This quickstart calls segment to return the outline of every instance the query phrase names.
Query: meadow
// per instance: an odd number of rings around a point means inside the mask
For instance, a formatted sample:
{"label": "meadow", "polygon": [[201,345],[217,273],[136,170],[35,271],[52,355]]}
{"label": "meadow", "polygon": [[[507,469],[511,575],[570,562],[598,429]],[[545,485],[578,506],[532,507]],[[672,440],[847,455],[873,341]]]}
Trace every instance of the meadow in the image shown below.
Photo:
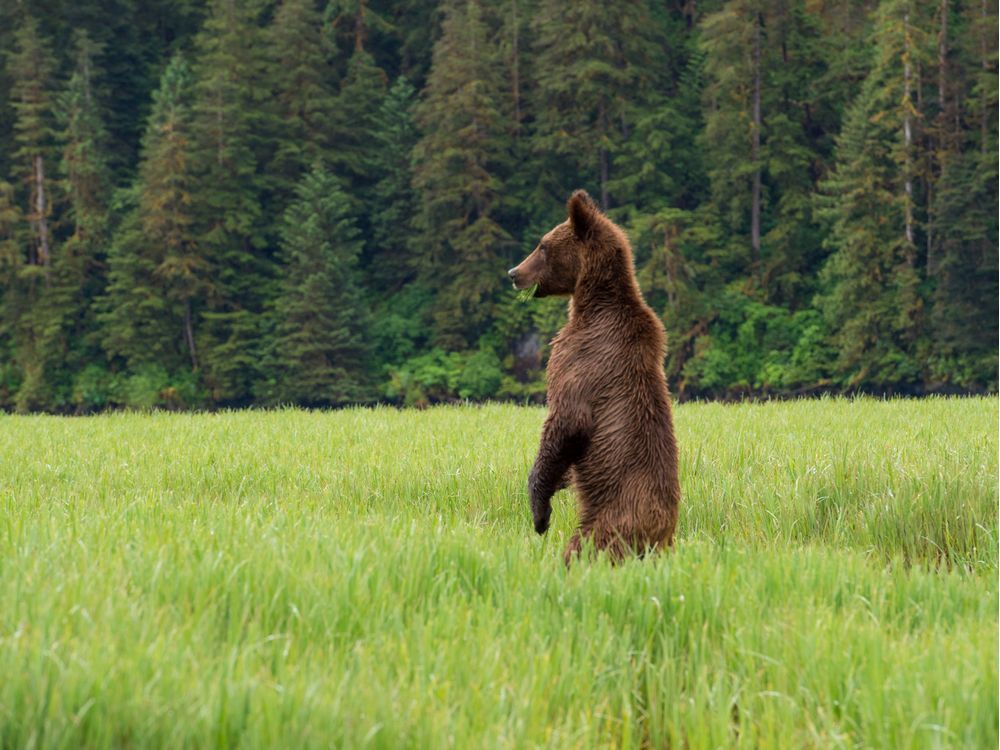
{"label": "meadow", "polygon": [[668,553],[611,567],[604,559],[563,567],[561,553],[576,520],[571,493],[556,495],[552,528],[544,538],[533,533],[524,485],[545,411],[506,405],[309,412],[296,410],[202,414],[124,413],[82,418],[0,416],[0,747],[699,748],[995,748],[998,740],[997,398],[933,399],[916,401],[828,400],[732,405],[687,403],[676,408],[684,498],[676,546]]}

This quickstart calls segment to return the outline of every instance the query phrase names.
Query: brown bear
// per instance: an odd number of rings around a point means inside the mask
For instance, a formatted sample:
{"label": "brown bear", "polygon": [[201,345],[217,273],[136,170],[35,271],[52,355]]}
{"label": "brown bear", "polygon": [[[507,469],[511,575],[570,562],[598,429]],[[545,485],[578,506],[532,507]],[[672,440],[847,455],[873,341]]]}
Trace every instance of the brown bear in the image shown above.
{"label": "brown bear", "polygon": [[575,486],[581,521],[564,554],[567,563],[578,553],[585,538],[615,559],[671,544],[677,521],[680,496],[677,446],[673,426],[671,402],[664,373],[665,333],[661,322],[645,302],[635,279],[630,244],[624,232],[601,212],[585,191],[576,191],[568,201],[568,219],[548,232],[530,255],[508,273],[516,289],[535,287],[535,296],[570,295],[568,322],[554,339],[547,368],[549,413],[543,427],[538,454],[527,483],[536,532],[548,530],[553,493],[570,482]]}

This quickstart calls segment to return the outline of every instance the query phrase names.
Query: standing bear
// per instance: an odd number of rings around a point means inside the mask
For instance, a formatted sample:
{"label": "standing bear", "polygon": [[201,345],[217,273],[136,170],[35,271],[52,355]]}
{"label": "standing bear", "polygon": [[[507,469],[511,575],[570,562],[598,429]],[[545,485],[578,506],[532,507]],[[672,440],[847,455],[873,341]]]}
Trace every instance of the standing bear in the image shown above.
{"label": "standing bear", "polygon": [[547,233],[533,252],[508,274],[517,290],[535,287],[535,296],[570,295],[568,322],[554,339],[547,369],[549,413],[543,428],[538,454],[527,481],[535,529],[540,534],[548,530],[553,493],[572,482],[577,492],[580,523],[565,552],[567,565],[586,539],[615,559],[671,544],[677,521],[680,496],[677,447],[673,425],[671,403],[664,372],[665,334],[661,321],[644,301],[634,275],[631,249],[626,234],[600,211],[585,191],[576,191],[568,201],[568,219]]}

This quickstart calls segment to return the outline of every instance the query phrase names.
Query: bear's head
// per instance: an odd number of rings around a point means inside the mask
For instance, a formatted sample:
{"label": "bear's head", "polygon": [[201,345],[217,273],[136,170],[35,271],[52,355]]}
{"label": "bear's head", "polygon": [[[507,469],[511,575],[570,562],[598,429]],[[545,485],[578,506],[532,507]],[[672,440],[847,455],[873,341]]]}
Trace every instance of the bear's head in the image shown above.
{"label": "bear's head", "polygon": [[573,295],[579,282],[599,262],[606,262],[609,248],[626,241],[618,228],[604,216],[585,190],[576,190],[567,203],[568,219],[545,234],[534,251],[518,265],[507,272],[516,290],[535,287],[534,296]]}

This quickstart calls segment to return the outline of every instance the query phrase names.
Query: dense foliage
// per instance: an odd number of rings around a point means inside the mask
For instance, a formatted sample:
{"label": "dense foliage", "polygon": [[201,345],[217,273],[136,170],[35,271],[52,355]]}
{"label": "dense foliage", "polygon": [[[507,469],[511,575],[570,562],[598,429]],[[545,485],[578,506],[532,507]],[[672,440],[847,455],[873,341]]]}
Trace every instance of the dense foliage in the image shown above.
{"label": "dense foliage", "polygon": [[316,405],[383,400],[413,404],[460,398],[536,398],[543,390],[545,345],[566,313],[562,301],[517,302],[504,274],[558,220],[570,190],[585,187],[632,235],[641,287],[669,329],[668,377],[681,396],[729,396],[747,393],[995,391],[997,383],[997,8],[969,0],[821,0],[559,2],[519,0],[188,0],[0,2],[0,409],[86,411],[119,405],[174,408],[295,402]]}

